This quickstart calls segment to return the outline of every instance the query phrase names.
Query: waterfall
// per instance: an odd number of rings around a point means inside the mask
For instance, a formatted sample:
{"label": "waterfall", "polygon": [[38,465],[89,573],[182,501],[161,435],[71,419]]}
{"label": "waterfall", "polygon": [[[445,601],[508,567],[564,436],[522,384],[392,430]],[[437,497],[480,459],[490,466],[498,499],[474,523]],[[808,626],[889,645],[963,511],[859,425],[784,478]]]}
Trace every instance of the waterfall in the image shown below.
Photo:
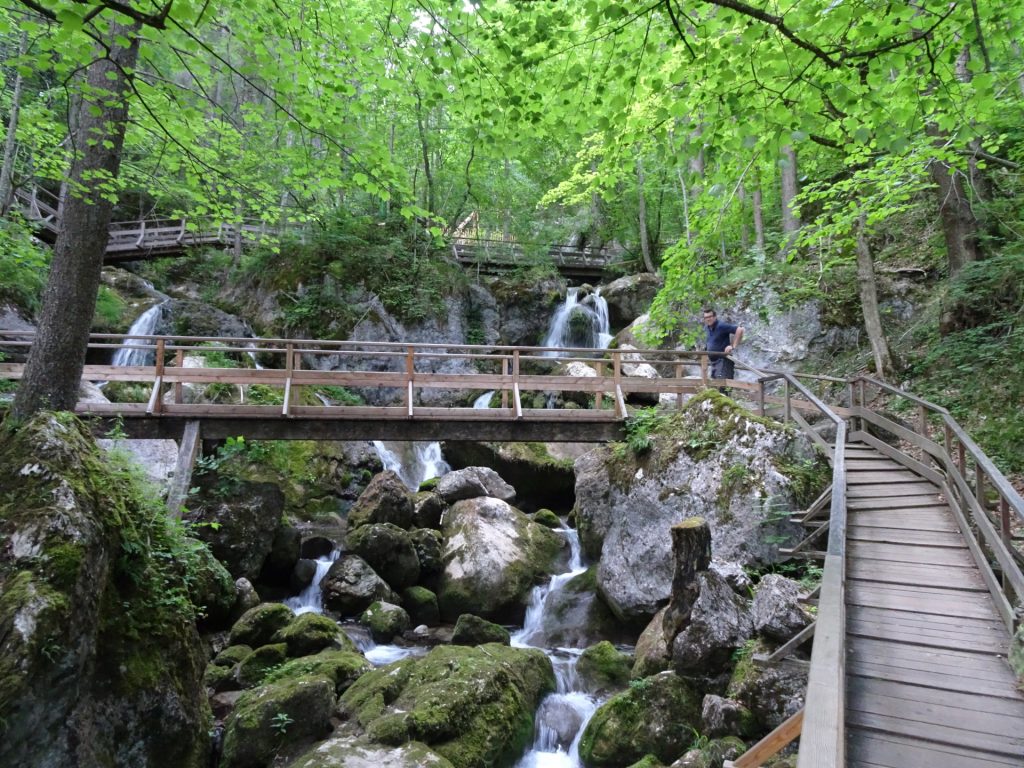
{"label": "waterfall", "polygon": [[385,469],[393,471],[400,477],[407,487],[415,492],[425,480],[444,475],[452,469],[444,460],[439,442],[373,441],[373,445]]}
{"label": "waterfall", "polygon": [[152,345],[151,341],[136,337],[153,335],[162,315],[164,301],[151,307],[136,319],[127,333],[122,347],[116,350],[112,362],[112,366],[143,366],[152,365],[155,357],[155,351],[150,349],[131,349],[126,347],[133,346]]}
{"label": "waterfall", "polygon": [[[578,746],[585,726],[598,707],[596,698],[579,689],[575,668],[581,650],[560,648],[555,651],[545,649],[551,659],[556,675],[556,692],[545,697],[537,711],[534,743],[515,768],[580,768]],[[565,584],[584,571],[578,533],[564,526],[556,531],[568,540],[571,555],[568,572],[554,576],[549,583],[534,589],[522,628],[512,636],[512,645],[516,647],[530,647],[531,643],[543,643],[543,615],[548,596],[564,588]]]}
{"label": "waterfall", "polygon": [[496,392],[494,391],[489,391],[476,398],[472,407],[474,409],[489,409],[491,400]]}
{"label": "waterfall", "polygon": [[286,599],[284,602],[298,615],[309,612],[322,613],[322,592],[320,584],[332,565],[339,558],[340,550],[335,549],[331,553],[316,560],[316,570],[313,580],[298,596]]}
{"label": "waterfall", "polygon": [[[581,288],[568,288],[565,301],[556,310],[551,320],[548,332],[542,346],[547,347],[606,348],[611,341],[607,301],[600,294],[599,290],[586,294],[581,302],[579,295]],[[544,352],[545,357],[559,357],[564,356],[556,351]]]}

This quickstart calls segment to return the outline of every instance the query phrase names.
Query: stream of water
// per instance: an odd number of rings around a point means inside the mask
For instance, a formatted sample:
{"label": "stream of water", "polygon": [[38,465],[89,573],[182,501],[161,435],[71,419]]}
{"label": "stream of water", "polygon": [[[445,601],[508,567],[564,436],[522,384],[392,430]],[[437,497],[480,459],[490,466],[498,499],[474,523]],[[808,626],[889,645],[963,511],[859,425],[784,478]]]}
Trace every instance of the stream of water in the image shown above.
{"label": "stream of water", "polygon": [[[610,332],[609,316],[607,303],[598,290],[588,294],[581,301],[579,297],[580,287],[568,288],[565,300],[556,310],[551,319],[548,332],[542,346],[551,347],[607,348],[613,338]],[[564,356],[559,352],[553,350],[542,354],[547,357],[559,357]]]}
{"label": "stream of water", "polygon": [[451,468],[443,458],[440,443],[434,442],[373,441],[374,447],[385,469],[394,471],[409,489],[416,491],[424,481],[447,474]]}
{"label": "stream of water", "polygon": [[116,366],[147,366],[152,364],[156,353],[151,349],[127,348],[134,346],[152,345],[151,341],[137,337],[153,335],[162,315],[165,301],[151,307],[138,317],[131,326],[128,331],[122,347],[115,351],[111,365]]}

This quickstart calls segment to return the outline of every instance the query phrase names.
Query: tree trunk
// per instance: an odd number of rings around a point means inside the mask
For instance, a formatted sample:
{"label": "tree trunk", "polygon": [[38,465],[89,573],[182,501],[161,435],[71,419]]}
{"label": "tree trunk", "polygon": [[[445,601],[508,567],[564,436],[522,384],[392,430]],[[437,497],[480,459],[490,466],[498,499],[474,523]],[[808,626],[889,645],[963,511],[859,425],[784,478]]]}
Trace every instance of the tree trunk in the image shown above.
{"label": "tree trunk", "polygon": [[[0,169],[0,215],[6,215],[12,202],[14,166],[16,143],[16,132],[18,127],[23,79],[20,68],[18,68],[14,83],[11,107],[4,150],[2,169]],[[26,53],[28,44],[28,33],[23,31],[19,46],[19,57]]]}
{"label": "tree trunk", "polygon": [[759,181],[752,192],[753,225],[754,227],[754,242],[755,248],[758,253],[763,255],[765,251],[765,232],[763,218],[763,210],[762,191]]}
{"label": "tree trunk", "polygon": [[[975,215],[964,185],[964,175],[944,162],[933,160],[929,166],[929,172],[936,187],[941,225],[947,250],[948,271],[950,276],[957,274],[963,266],[982,258],[979,240],[979,223]],[[940,146],[945,143],[942,134],[934,124],[929,124],[925,130]]]}
{"label": "tree trunk", "polygon": [[740,243],[741,249],[745,254],[749,248],[749,234],[748,223],[746,217],[746,191],[744,183],[740,183],[737,190],[737,197],[740,207]]}
{"label": "tree trunk", "polygon": [[785,160],[781,163],[781,194],[782,216],[782,229],[784,236],[783,252],[787,251],[794,241],[801,226],[800,220],[795,209],[795,199],[799,191],[798,186],[798,174],[796,153],[791,146],[786,146],[781,150]]}
{"label": "tree trunk", "polygon": [[642,257],[646,271],[652,274],[656,271],[652,259],[647,227],[646,204],[644,185],[644,173],[642,159],[638,153],[636,164],[637,173],[638,205],[639,233]]}
{"label": "tree trunk", "polygon": [[881,378],[889,377],[894,371],[893,361],[885,335],[879,310],[873,257],[865,228],[866,213],[861,215],[857,225],[856,237],[857,276],[864,323],[874,358],[876,371]]}
{"label": "tree trunk", "polygon": [[[76,404],[95,305],[113,205],[107,196],[95,194],[99,179],[117,179],[128,113],[126,72],[134,70],[138,52],[138,26],[110,25],[108,55],[89,64],[86,89],[75,139],[75,150],[70,172],[70,188],[61,210],[61,225],[43,298],[37,333],[11,410],[14,417],[21,420],[42,409],[73,410]],[[130,41],[126,49],[115,41],[122,36]]]}
{"label": "tree trunk", "polygon": [[435,197],[434,182],[431,169],[430,150],[422,112],[422,102],[417,92],[416,99],[417,106],[416,115],[419,138],[420,138],[421,150],[425,181],[425,206],[431,215],[435,213]]}
{"label": "tree trunk", "polygon": [[700,583],[697,575],[709,568],[712,556],[710,527],[702,517],[688,518],[670,528],[675,566],[670,601],[663,620],[663,631],[669,647],[677,634],[684,629],[688,622],[694,605],[700,593]]}

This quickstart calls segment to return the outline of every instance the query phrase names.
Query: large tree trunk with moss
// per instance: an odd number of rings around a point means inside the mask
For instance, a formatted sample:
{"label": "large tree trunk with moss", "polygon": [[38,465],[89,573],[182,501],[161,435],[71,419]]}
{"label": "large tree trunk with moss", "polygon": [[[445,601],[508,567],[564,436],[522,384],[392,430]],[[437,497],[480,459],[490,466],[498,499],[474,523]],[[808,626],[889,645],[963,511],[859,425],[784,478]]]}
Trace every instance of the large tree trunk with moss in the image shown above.
{"label": "large tree trunk with moss", "polygon": [[863,316],[866,330],[872,350],[876,371],[882,378],[892,374],[894,369],[893,361],[883,328],[878,303],[873,257],[865,228],[865,217],[863,213],[858,222],[856,236],[857,274]]}
{"label": "large tree trunk with moss", "polygon": [[[20,67],[15,77],[2,164],[0,171],[0,215],[6,215],[12,201],[14,164],[16,144],[16,133],[18,128],[23,79]],[[23,56],[27,52],[28,42],[28,33],[23,31],[19,46],[19,56]]]}
{"label": "large tree trunk with moss", "polygon": [[[118,176],[128,112],[127,93],[129,86],[126,73],[134,69],[138,51],[137,26],[128,27],[111,24],[109,52],[88,67],[87,84],[76,133],[69,192],[61,207],[61,224],[38,324],[38,329],[12,410],[15,418],[24,418],[41,409],[74,410],[85,359],[113,206],[109,192],[102,189]],[[115,43],[121,37],[130,41],[126,48]]]}
{"label": "large tree trunk with moss", "polygon": [[794,149],[789,145],[782,148],[783,159],[781,166],[781,192],[782,226],[784,237],[783,252],[787,251],[792,245],[801,226],[801,222],[796,210],[795,199],[799,191],[798,182],[797,157]]}
{"label": "large tree trunk with moss", "polygon": [[639,236],[642,256],[646,271],[653,274],[656,270],[653,263],[647,226],[646,205],[644,183],[645,179],[642,158],[639,153],[636,162],[638,201]]}
{"label": "large tree trunk with moss", "polygon": [[[967,264],[979,260],[982,256],[979,240],[979,223],[974,213],[964,180],[965,175],[947,163],[934,159],[928,168],[936,188],[941,226],[947,250],[947,260],[950,277],[956,274]],[[926,127],[927,132],[940,145],[944,143],[944,138],[937,126],[931,124]]]}

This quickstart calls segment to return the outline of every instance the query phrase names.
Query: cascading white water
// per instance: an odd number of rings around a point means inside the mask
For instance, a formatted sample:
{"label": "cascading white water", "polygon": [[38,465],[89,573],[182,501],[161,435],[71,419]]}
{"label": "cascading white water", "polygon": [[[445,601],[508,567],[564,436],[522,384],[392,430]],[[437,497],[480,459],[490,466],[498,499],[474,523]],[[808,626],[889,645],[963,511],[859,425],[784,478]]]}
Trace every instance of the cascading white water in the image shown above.
{"label": "cascading white water", "polygon": [[347,625],[342,628],[349,638],[368,661],[376,666],[382,666],[408,657],[425,655],[430,649],[422,646],[401,646],[389,644],[379,645],[375,643],[368,629],[360,625]]}
{"label": "cascading white water", "polygon": [[[581,768],[578,752],[579,742],[586,724],[597,709],[598,702],[594,697],[579,689],[575,669],[581,650],[560,648],[554,651],[545,648],[552,662],[556,676],[556,692],[546,697],[538,709],[535,722],[535,739],[533,745],[517,764],[516,768]],[[550,595],[561,590],[571,579],[585,571],[577,532],[564,526],[556,531],[567,538],[570,548],[569,572],[553,576],[549,584],[534,588],[522,628],[512,636],[512,645],[516,647],[544,647],[533,644],[544,644],[543,619],[545,603]]]}
{"label": "cascading white water", "polygon": [[473,404],[473,409],[489,409],[491,400],[496,392],[494,391],[488,391],[476,398]]}
{"label": "cascading white water", "polygon": [[298,596],[286,599],[284,602],[298,615],[311,612],[323,613],[321,583],[333,563],[337,561],[341,551],[336,549],[327,555],[316,560],[316,570],[313,580]]}
{"label": "cascading white water", "polygon": [[451,468],[444,460],[439,443],[388,441],[373,441],[373,445],[385,469],[393,471],[400,477],[405,485],[412,490],[418,490],[422,482],[431,478],[439,477],[449,472]]}
{"label": "cascading white water", "polygon": [[[556,310],[552,317],[548,332],[542,346],[549,347],[605,348],[611,343],[611,339],[607,301],[600,295],[599,289],[586,295],[582,301],[579,300],[580,287],[568,289],[565,301]],[[544,352],[545,357],[561,357],[561,353],[554,351]]]}
{"label": "cascading white water", "polygon": [[136,337],[153,335],[162,315],[164,301],[150,308],[136,319],[130,328],[123,343],[123,347],[116,350],[112,362],[112,366],[144,366],[152,364],[156,353],[152,349],[129,348],[147,345],[151,346],[153,342]]}

